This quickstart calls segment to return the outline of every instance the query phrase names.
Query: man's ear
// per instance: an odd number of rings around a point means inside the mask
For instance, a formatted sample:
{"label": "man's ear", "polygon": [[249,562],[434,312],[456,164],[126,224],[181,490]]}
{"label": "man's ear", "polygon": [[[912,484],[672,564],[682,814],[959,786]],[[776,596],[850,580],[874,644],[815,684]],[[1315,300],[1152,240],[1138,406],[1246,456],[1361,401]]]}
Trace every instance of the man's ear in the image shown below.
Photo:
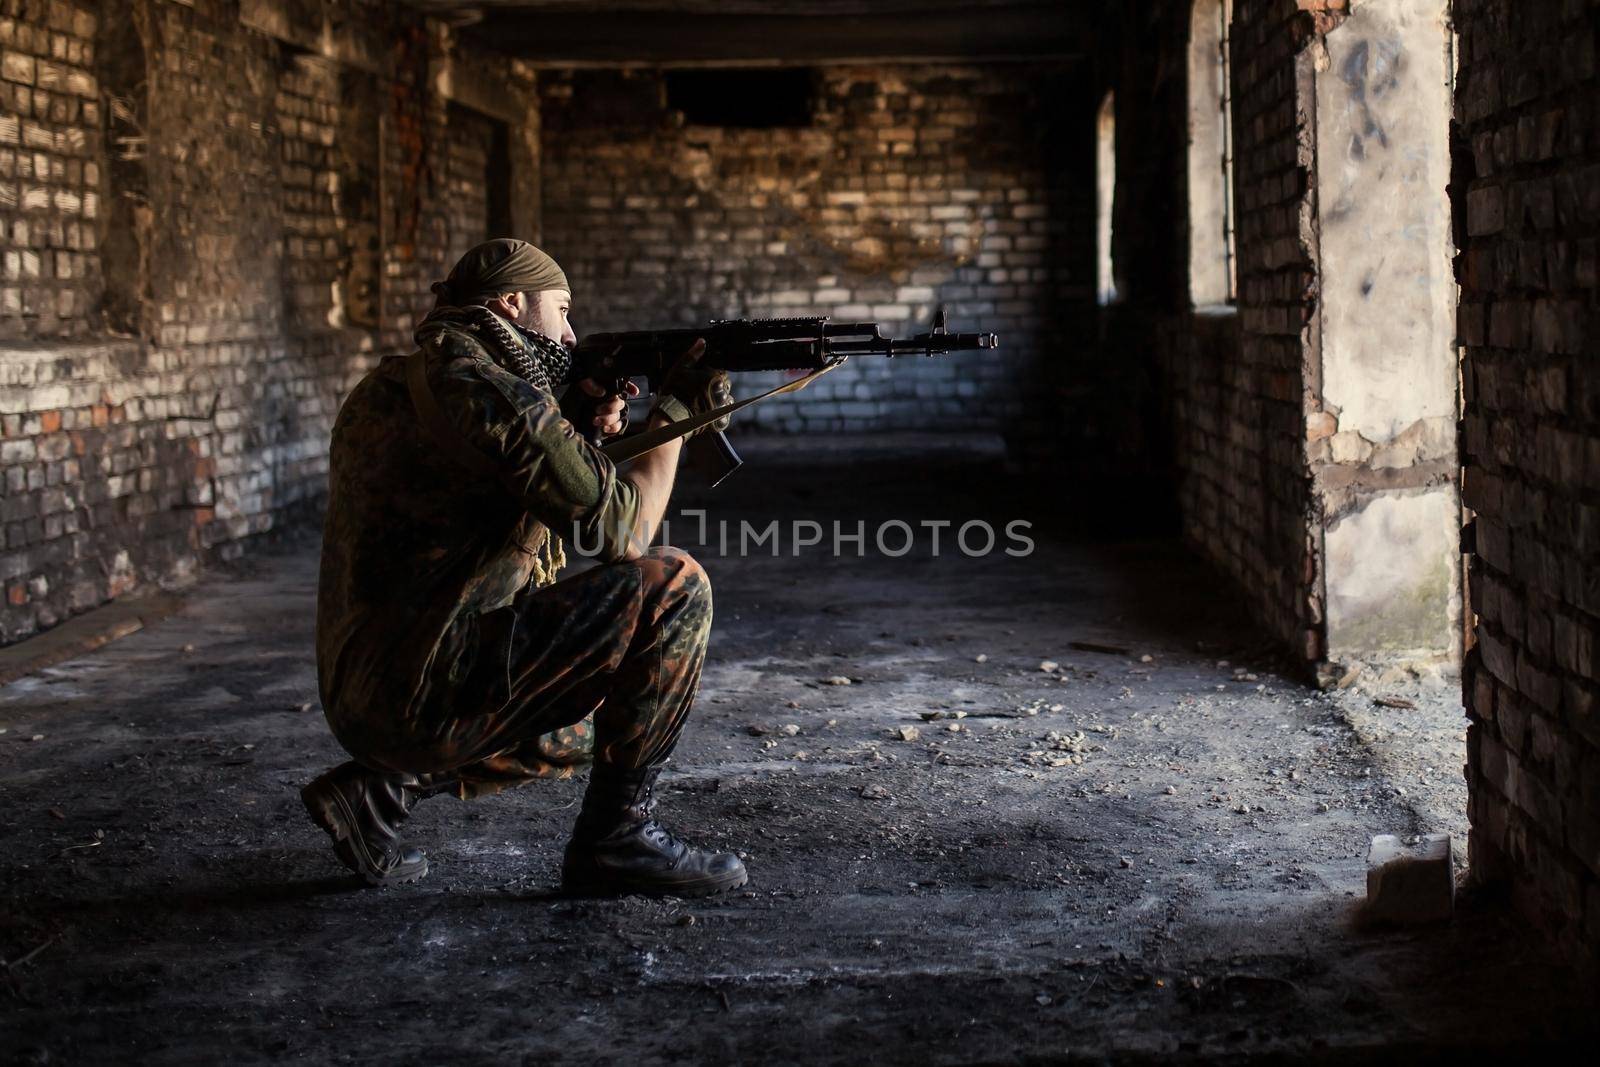
{"label": "man's ear", "polygon": [[523,310],[527,299],[522,291],[496,295],[485,305],[496,313],[512,321],[517,321]]}

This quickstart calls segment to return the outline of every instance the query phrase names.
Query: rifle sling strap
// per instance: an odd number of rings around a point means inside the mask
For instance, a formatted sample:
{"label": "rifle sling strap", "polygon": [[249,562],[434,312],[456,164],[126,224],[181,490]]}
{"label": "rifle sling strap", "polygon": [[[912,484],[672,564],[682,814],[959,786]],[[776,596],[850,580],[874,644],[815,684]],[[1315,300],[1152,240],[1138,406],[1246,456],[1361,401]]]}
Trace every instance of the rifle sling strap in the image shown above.
{"label": "rifle sling strap", "polygon": [[687,436],[720,419],[776,395],[799,391],[823,375],[843,364],[848,357],[837,357],[830,362],[798,379],[783,383],[757,395],[722,406],[680,421],[625,437],[604,446],[601,451],[615,463],[620,463],[648,452],[672,440]]}
{"label": "rifle sling strap", "polygon": [[408,389],[413,406],[421,422],[438,447],[458,463],[484,478],[498,483],[501,479],[501,471],[486,455],[470,443],[466,438],[443,414],[428,382],[425,352],[419,348],[408,357],[406,363],[406,376]]}

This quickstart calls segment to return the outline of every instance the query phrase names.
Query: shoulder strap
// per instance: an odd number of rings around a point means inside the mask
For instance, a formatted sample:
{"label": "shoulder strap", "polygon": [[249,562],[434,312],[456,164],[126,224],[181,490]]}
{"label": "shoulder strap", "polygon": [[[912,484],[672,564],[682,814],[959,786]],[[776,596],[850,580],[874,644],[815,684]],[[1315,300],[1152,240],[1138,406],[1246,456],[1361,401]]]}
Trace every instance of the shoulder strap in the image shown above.
{"label": "shoulder strap", "polygon": [[497,482],[501,479],[501,471],[486,455],[470,443],[460,431],[443,415],[427,379],[426,354],[420,347],[408,357],[406,363],[407,386],[413,406],[422,424],[438,446],[455,461],[482,477]]}

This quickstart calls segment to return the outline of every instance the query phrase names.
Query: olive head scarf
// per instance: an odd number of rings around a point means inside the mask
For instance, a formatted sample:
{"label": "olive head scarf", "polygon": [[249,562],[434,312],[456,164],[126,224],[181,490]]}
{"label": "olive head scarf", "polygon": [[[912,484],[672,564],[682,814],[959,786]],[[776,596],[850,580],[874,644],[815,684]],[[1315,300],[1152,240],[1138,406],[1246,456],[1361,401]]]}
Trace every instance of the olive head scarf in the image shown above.
{"label": "olive head scarf", "polygon": [[494,295],[570,288],[566,275],[549,255],[526,241],[502,238],[479,244],[464,254],[444,281],[434,283],[431,290],[437,295],[436,308],[466,305]]}

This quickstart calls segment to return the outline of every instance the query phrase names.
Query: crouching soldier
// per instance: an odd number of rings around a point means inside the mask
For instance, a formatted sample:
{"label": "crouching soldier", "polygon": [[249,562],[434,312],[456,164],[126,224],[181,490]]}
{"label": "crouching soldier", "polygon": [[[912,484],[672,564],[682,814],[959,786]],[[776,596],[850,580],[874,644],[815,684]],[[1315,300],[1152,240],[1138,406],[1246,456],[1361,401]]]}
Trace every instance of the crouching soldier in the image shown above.
{"label": "crouching soldier", "polygon": [[[321,699],[333,734],[354,759],[323,774],[301,791],[311,816],[331,837],[337,858],[372,884],[412,881],[428,873],[426,856],[399,840],[398,829],[417,800],[442,792],[470,799],[538,778],[565,778],[592,761],[590,781],[564,858],[562,885],[570,893],[708,895],[744,885],[747,875],[737,856],[694,849],[654,819],[654,783],[680,736],[698,685],[713,612],[708,578],[692,557],[675,548],[647,548],[670,500],[681,440],[644,454],[623,472],[587,441],[579,427],[621,432],[626,402],[592,381],[567,391],[565,414],[552,391],[568,379],[572,336],[568,279],[550,257],[525,242],[498,239],[471,249],[435,289],[439,302],[417,331],[415,354],[385,359],[351,391],[333,427],[329,500],[321,562],[316,642]],[[650,418],[652,428],[701,414],[730,399],[726,375],[700,366],[698,344],[666,378]],[[565,559],[552,531],[575,529],[585,546],[599,544],[601,565],[559,582],[554,577]]]}

